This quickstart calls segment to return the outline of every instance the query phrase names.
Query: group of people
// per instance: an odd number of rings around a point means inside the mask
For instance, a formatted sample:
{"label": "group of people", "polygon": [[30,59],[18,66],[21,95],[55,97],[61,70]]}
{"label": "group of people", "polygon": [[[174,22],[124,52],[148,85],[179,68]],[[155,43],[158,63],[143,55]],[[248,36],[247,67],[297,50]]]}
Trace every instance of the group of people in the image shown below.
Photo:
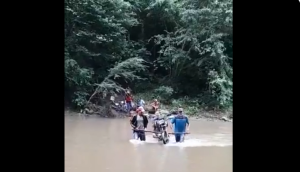
{"label": "group of people", "polygon": [[[136,111],[134,115],[132,116],[130,120],[130,124],[133,129],[133,135],[142,141],[146,140],[145,132],[143,131],[147,130],[147,127],[149,122],[147,116],[144,115],[145,111],[143,107],[144,106],[139,106]],[[182,108],[178,108],[178,112],[177,114],[171,121],[170,129],[174,131],[175,139],[176,142],[181,142],[183,137],[184,133],[189,130],[189,121],[187,116],[183,113],[183,109]],[[151,104],[154,111],[157,111],[159,106],[157,99],[154,99],[154,102]],[[155,129],[153,124],[153,131]]]}
{"label": "group of people", "polygon": [[[145,141],[146,140],[145,133],[144,131],[147,129],[148,123],[149,122],[147,116],[144,115],[145,111],[144,107],[145,103],[142,99],[140,99],[137,104],[137,108],[135,112],[132,112],[131,119],[130,118],[130,123],[133,129],[133,134],[135,138],[137,136],[141,141]],[[151,103],[152,111],[153,109],[154,113],[158,110],[159,104],[160,103],[156,100],[158,99],[154,99],[153,103]],[[138,129],[138,133],[137,131]]]}
{"label": "group of people", "polygon": [[[133,105],[133,97],[129,91],[127,91],[125,95],[126,108],[129,113],[133,108],[132,103]],[[152,108],[151,111],[155,113],[158,109],[159,105],[159,103],[157,99],[153,99],[155,100],[150,104]],[[136,106],[138,110],[139,107],[143,107],[145,106],[145,102],[144,100],[140,98],[137,102]]]}

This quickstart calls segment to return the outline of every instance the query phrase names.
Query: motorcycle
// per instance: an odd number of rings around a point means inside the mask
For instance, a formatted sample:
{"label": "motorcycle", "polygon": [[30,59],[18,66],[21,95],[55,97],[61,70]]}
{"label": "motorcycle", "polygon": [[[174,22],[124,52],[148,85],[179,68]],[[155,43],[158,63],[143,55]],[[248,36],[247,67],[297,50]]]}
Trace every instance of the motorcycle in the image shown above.
{"label": "motorcycle", "polygon": [[157,119],[154,123],[154,131],[150,131],[140,130],[133,129],[133,131],[135,131],[134,135],[134,139],[137,139],[137,133],[142,131],[143,132],[147,133],[148,132],[153,133],[153,138],[155,138],[159,140],[157,141],[161,141],[164,143],[162,144],[167,144],[169,141],[169,135],[167,131],[166,130],[166,129],[168,125],[167,121],[166,121],[163,119]]}
{"label": "motorcycle", "polygon": [[123,112],[126,113],[127,111],[126,103],[123,101],[119,102],[113,102],[111,106],[112,108],[119,112]]}
{"label": "motorcycle", "polygon": [[161,119],[156,119],[154,122],[154,130],[153,134],[154,133],[153,137],[158,139],[158,141],[162,141],[164,143],[162,144],[167,144],[169,141],[169,135],[167,131],[166,130],[168,126],[168,122],[164,119],[160,118]]}

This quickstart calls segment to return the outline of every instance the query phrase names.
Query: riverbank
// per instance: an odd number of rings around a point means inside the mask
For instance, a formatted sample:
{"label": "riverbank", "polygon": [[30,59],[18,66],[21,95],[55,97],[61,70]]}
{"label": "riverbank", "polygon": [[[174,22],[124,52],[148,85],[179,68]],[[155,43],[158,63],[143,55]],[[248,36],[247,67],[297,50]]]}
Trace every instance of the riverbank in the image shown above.
{"label": "riverbank", "polygon": [[[219,121],[232,122],[233,120],[232,115],[232,111],[223,111],[225,112],[217,111],[202,111],[198,113],[193,115],[185,114],[192,120],[198,120],[215,121]],[[72,110],[69,108],[65,108],[65,115],[78,116],[87,116],[82,113],[79,112],[81,111]],[[93,113],[87,115],[90,116],[97,116],[105,118],[109,118],[109,116],[105,115],[101,115]],[[161,109],[160,111],[164,114],[167,114],[169,111],[165,109]],[[114,118],[116,118],[125,117],[123,116],[119,115]]]}
{"label": "riverbank", "polygon": [[[183,108],[184,112],[190,119],[197,120],[217,121],[221,121],[232,122],[233,120],[233,112],[231,107],[225,110],[220,110],[217,108],[209,108],[206,106],[199,104],[199,100],[186,98],[182,98],[180,99],[175,99],[167,102],[159,99],[160,102],[159,113],[163,115],[166,115],[177,110],[179,107]],[[86,116],[95,115],[106,118],[123,118],[129,115],[125,113],[120,113],[112,109],[108,106],[99,106],[92,104],[87,108],[83,109],[80,111],[76,111],[68,109],[67,112],[70,114],[82,115]],[[150,92],[145,93],[139,93],[135,94],[134,99],[138,99],[142,98],[145,102],[145,106],[150,105],[153,100],[152,96],[156,94]],[[119,99],[115,99],[115,103],[121,101],[121,99],[117,98]],[[158,95],[155,96],[158,97]]]}
{"label": "riverbank", "polygon": [[232,114],[232,110],[230,113],[230,111],[222,112],[214,111],[216,112],[212,111],[201,111],[203,112],[198,112],[200,113],[193,116],[189,116],[190,119],[201,119],[211,121],[218,121],[233,122]]}
{"label": "riverbank", "polygon": [[[211,121],[221,121],[232,122],[233,118],[233,112],[232,108],[223,109],[221,110],[217,108],[210,108],[205,105],[198,99],[194,99],[186,97],[181,97],[183,98],[175,99],[171,99],[167,101],[165,100],[167,99],[162,99],[158,98],[158,101],[160,101],[160,109],[163,111],[167,111],[163,114],[176,111],[179,107],[183,108],[185,114],[191,119],[201,119]],[[153,101],[153,97],[163,97],[152,91],[153,92],[149,91],[148,92],[142,93],[136,93],[134,96],[135,99],[139,99],[141,98],[146,102],[144,103],[149,104]]]}

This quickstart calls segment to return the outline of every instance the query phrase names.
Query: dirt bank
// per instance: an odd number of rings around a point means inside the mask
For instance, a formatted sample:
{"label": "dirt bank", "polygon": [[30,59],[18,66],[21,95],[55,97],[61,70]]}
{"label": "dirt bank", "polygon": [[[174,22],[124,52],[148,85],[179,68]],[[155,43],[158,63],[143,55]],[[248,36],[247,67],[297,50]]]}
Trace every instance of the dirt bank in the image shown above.
{"label": "dirt bank", "polygon": [[[213,121],[217,121],[232,122],[233,120],[232,116],[232,112],[228,111],[227,112],[211,111],[202,111],[197,114],[192,116],[188,115],[191,120],[202,120]],[[128,117],[127,114],[116,114],[115,116],[111,116],[106,114],[93,113],[87,114],[80,113],[80,111],[75,111],[68,108],[66,108],[65,111],[65,115],[70,115],[74,116],[76,115],[84,117],[92,116],[96,116],[106,118],[121,118]],[[163,109],[159,110],[164,114],[168,114],[170,112],[167,110]]]}
{"label": "dirt bank", "polygon": [[201,119],[211,121],[219,121],[232,122],[233,120],[232,116],[232,112],[219,112],[207,111],[203,111],[201,112],[200,112],[196,115],[192,116],[188,116],[192,119]]}

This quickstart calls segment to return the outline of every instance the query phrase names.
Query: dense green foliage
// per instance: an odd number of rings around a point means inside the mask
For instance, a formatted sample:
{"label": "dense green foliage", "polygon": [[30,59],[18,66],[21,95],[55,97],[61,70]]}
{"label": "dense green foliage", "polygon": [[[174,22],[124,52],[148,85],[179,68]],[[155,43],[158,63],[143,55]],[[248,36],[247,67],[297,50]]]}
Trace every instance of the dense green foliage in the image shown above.
{"label": "dense green foliage", "polygon": [[76,106],[81,106],[90,101],[101,98],[109,93],[119,91],[128,86],[135,92],[144,92],[151,91],[163,99],[168,100],[188,97],[199,105],[208,106],[227,107],[232,105],[232,0],[65,0],[65,101]]}

